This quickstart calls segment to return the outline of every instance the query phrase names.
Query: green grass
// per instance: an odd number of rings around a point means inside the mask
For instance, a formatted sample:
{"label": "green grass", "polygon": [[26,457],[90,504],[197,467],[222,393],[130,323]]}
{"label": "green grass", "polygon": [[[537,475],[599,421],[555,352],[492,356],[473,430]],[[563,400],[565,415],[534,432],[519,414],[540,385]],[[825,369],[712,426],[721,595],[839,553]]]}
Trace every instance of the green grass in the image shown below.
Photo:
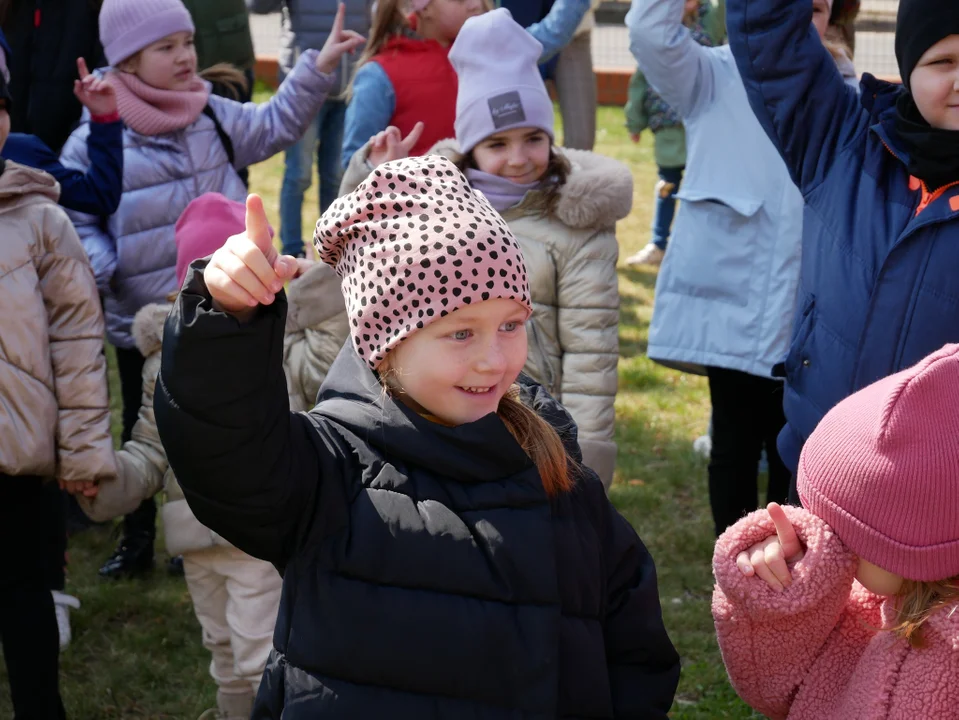
{"label": "green grass", "polygon": [[[706,429],[709,411],[708,391],[702,379],[661,368],[646,359],[645,352],[655,281],[654,271],[620,269],[621,315],[620,391],[616,402],[619,461],[610,497],[644,539],[657,562],[665,622],[683,659],[683,673],[672,715],[675,719],[758,718],[736,696],[728,684],[715,639],[710,613],[712,533],[703,461],[692,454],[691,442]],[[61,687],[70,720],[133,718],[190,720],[214,704],[215,686],[208,674],[209,655],[201,646],[199,629],[184,582],[158,569],[149,580],[103,583],[95,571],[114,546],[109,529],[94,529],[71,540],[68,591],[80,598],[84,607],[73,615],[74,642],[62,655]],[[621,109],[601,108],[596,150],[629,164],[635,179],[634,210],[617,228],[623,259],[647,243],[656,173],[649,133],[638,146],[631,143],[623,127]],[[278,197],[283,165],[282,155],[252,169],[253,188],[263,195],[269,216],[278,223]],[[304,205],[304,233],[315,223],[315,185]],[[0,678],[0,718],[12,717],[5,677]],[[158,567],[166,561],[161,534],[158,544]],[[113,398],[119,397],[115,374],[111,375]]]}

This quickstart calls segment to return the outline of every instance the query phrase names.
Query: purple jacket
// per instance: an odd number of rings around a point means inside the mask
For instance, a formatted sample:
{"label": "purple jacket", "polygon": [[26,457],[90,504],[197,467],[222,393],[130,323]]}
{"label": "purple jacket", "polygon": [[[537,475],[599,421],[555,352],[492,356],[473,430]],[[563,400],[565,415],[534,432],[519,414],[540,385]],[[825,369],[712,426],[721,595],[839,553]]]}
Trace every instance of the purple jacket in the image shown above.
{"label": "purple jacket", "polygon": [[[123,140],[123,195],[117,212],[107,218],[69,212],[91,262],[104,303],[108,340],[117,347],[134,348],[131,327],[135,312],[150,303],[166,302],[167,296],[177,289],[175,275],[176,253],[174,234],[175,223],[190,201],[207,192],[219,192],[234,200],[244,202],[247,192],[236,170],[262,161],[297,142],[322,105],[336,76],[319,73],[314,67],[318,51],[307,50],[271,100],[261,105],[237,102],[211,95],[209,105],[232,142],[235,158],[232,166],[211,118],[203,114],[188,128],[159,136],[144,136],[125,126]],[[86,141],[91,128],[87,114],[64,146],[61,161],[65,166],[86,171],[90,165]]]}

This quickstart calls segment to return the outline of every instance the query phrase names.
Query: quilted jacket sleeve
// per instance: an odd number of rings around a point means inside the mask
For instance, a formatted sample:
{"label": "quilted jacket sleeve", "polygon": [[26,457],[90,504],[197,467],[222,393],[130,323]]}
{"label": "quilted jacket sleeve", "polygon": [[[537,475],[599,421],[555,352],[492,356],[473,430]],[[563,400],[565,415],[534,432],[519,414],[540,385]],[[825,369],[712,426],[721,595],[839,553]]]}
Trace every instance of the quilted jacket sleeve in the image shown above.
{"label": "quilted jacket sleeve", "polygon": [[282,291],[272,305],[259,307],[251,319],[243,322],[214,308],[202,276],[206,261],[194,263],[164,328],[162,356],[154,403],[157,428],[172,469],[197,520],[248,554],[273,563],[282,571],[315,527],[322,531],[329,513],[345,512],[344,469],[351,460],[334,430],[317,425],[304,413],[291,413],[281,359],[287,300]]}
{"label": "quilted jacket sleeve", "polygon": [[58,408],[57,425],[57,480],[110,482],[116,475],[111,434],[107,387],[106,359],[102,351],[104,324],[100,302],[88,260],[68,218],[60,207],[46,205],[36,213],[41,216],[44,251],[35,261],[42,295],[47,312],[49,345]]}
{"label": "quilted jacket sleeve", "polygon": [[606,555],[608,598],[604,632],[614,718],[639,720],[666,720],[680,677],[680,659],[668,636],[663,623],[654,562],[648,551],[627,521],[603,498],[607,520]]}
{"label": "quilted jacket sleeve", "polygon": [[291,411],[308,411],[315,406],[318,392],[332,364],[349,335],[349,326],[339,278],[330,266],[318,262],[305,274],[291,283],[288,289],[288,307],[283,359],[288,386]]}
{"label": "quilted jacket sleeve", "polygon": [[267,159],[297,142],[318,113],[336,79],[334,74],[325,74],[318,71],[315,66],[318,50],[308,49],[303,52],[296,65],[280,86],[276,94],[268,101],[258,105],[254,103],[241,103],[211,95],[210,103],[234,146],[236,168],[247,167]]}
{"label": "quilted jacket sleeve", "polygon": [[118,476],[115,481],[101,484],[97,496],[93,499],[77,497],[82,509],[94,521],[102,522],[130,513],[144,500],[153,496],[161,490],[168,463],[156,426],[153,404],[157,372],[159,368],[159,351],[146,360],[143,371],[142,398],[137,420],[132,431],[132,436],[116,454]]}
{"label": "quilted jacket sleeve", "polygon": [[[92,267],[100,295],[108,293],[113,275],[117,266],[117,253],[115,241],[107,229],[107,217],[94,215],[73,211],[67,211]],[[68,139],[62,151],[60,161],[64,166],[87,174],[91,174],[91,162],[88,151],[90,123],[82,123]]]}
{"label": "quilted jacket sleeve", "polygon": [[805,196],[824,179],[841,149],[868,126],[870,116],[861,106],[857,92],[846,84],[833,59],[822,43],[812,24],[812,3],[789,0],[727,0],[727,25],[730,44],[753,110],[764,129],[784,159],[793,179]]}
{"label": "quilted jacket sleeve", "polygon": [[756,511],[729,528],[717,542],[712,563],[716,580],[712,609],[720,647],[732,684],[740,696],[756,710],[771,718],[786,718],[795,693],[844,614],[861,612],[865,607],[850,596],[858,561],[825,523],[801,508],[785,507],[786,512],[806,550],[805,555],[792,569],[793,585],[781,592],[775,591],[759,578],[744,576],[736,565],[737,554],[776,533],[774,525],[766,510]]}

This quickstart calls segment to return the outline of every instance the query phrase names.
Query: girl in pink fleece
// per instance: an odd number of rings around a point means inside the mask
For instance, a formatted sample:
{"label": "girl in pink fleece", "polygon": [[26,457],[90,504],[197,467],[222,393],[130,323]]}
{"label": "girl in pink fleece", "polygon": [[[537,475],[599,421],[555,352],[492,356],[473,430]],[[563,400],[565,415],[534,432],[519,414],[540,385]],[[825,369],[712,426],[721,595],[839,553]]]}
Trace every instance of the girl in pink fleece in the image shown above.
{"label": "girl in pink fleece", "polygon": [[721,535],[715,549],[713,613],[724,661],[735,689],[748,704],[769,717],[796,720],[906,720],[959,718],[959,577],[959,345],[948,345],[912,368],[886,378],[849,397],[827,414],[805,445],[798,470],[798,491],[805,509],[771,505],[744,518]]}

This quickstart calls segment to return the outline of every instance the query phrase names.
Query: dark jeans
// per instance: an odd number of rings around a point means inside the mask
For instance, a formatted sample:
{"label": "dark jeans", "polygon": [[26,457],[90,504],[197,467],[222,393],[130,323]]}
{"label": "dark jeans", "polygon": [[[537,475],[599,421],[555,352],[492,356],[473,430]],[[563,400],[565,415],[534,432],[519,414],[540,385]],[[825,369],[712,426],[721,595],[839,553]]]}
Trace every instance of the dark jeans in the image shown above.
{"label": "dark jeans", "polygon": [[5,557],[3,572],[0,576],[0,639],[7,668],[15,720],[59,720],[65,717],[58,689],[59,637],[51,589],[63,589],[66,540],[63,505],[58,485],[54,482],[43,482],[40,478],[24,476],[12,477],[0,473],[0,544],[9,550]]}
{"label": "dark jeans", "polygon": [[[131,439],[133,428],[137,420],[142,399],[142,375],[145,359],[136,348],[116,348],[117,365],[121,388],[123,430],[121,437],[123,443]],[[124,518],[124,534],[128,536],[142,533],[154,538],[156,533],[155,524],[157,511],[155,499],[149,498],[142,502],[138,508]]]}
{"label": "dark jeans", "polygon": [[667,246],[675,213],[676,201],[676,196],[684,174],[684,167],[674,168],[666,168],[658,167],[658,174],[661,182],[656,185],[655,209],[652,228],[652,243],[665,252]]}
{"label": "dark jeans", "polygon": [[717,537],[729,526],[758,507],[758,467],[762,449],[766,450],[769,468],[767,502],[786,502],[790,478],[790,473],[781,461],[775,441],[785,422],[783,407],[783,385],[780,381],[733,370],[709,367],[707,371],[712,404],[712,450],[708,470],[710,501]]}

